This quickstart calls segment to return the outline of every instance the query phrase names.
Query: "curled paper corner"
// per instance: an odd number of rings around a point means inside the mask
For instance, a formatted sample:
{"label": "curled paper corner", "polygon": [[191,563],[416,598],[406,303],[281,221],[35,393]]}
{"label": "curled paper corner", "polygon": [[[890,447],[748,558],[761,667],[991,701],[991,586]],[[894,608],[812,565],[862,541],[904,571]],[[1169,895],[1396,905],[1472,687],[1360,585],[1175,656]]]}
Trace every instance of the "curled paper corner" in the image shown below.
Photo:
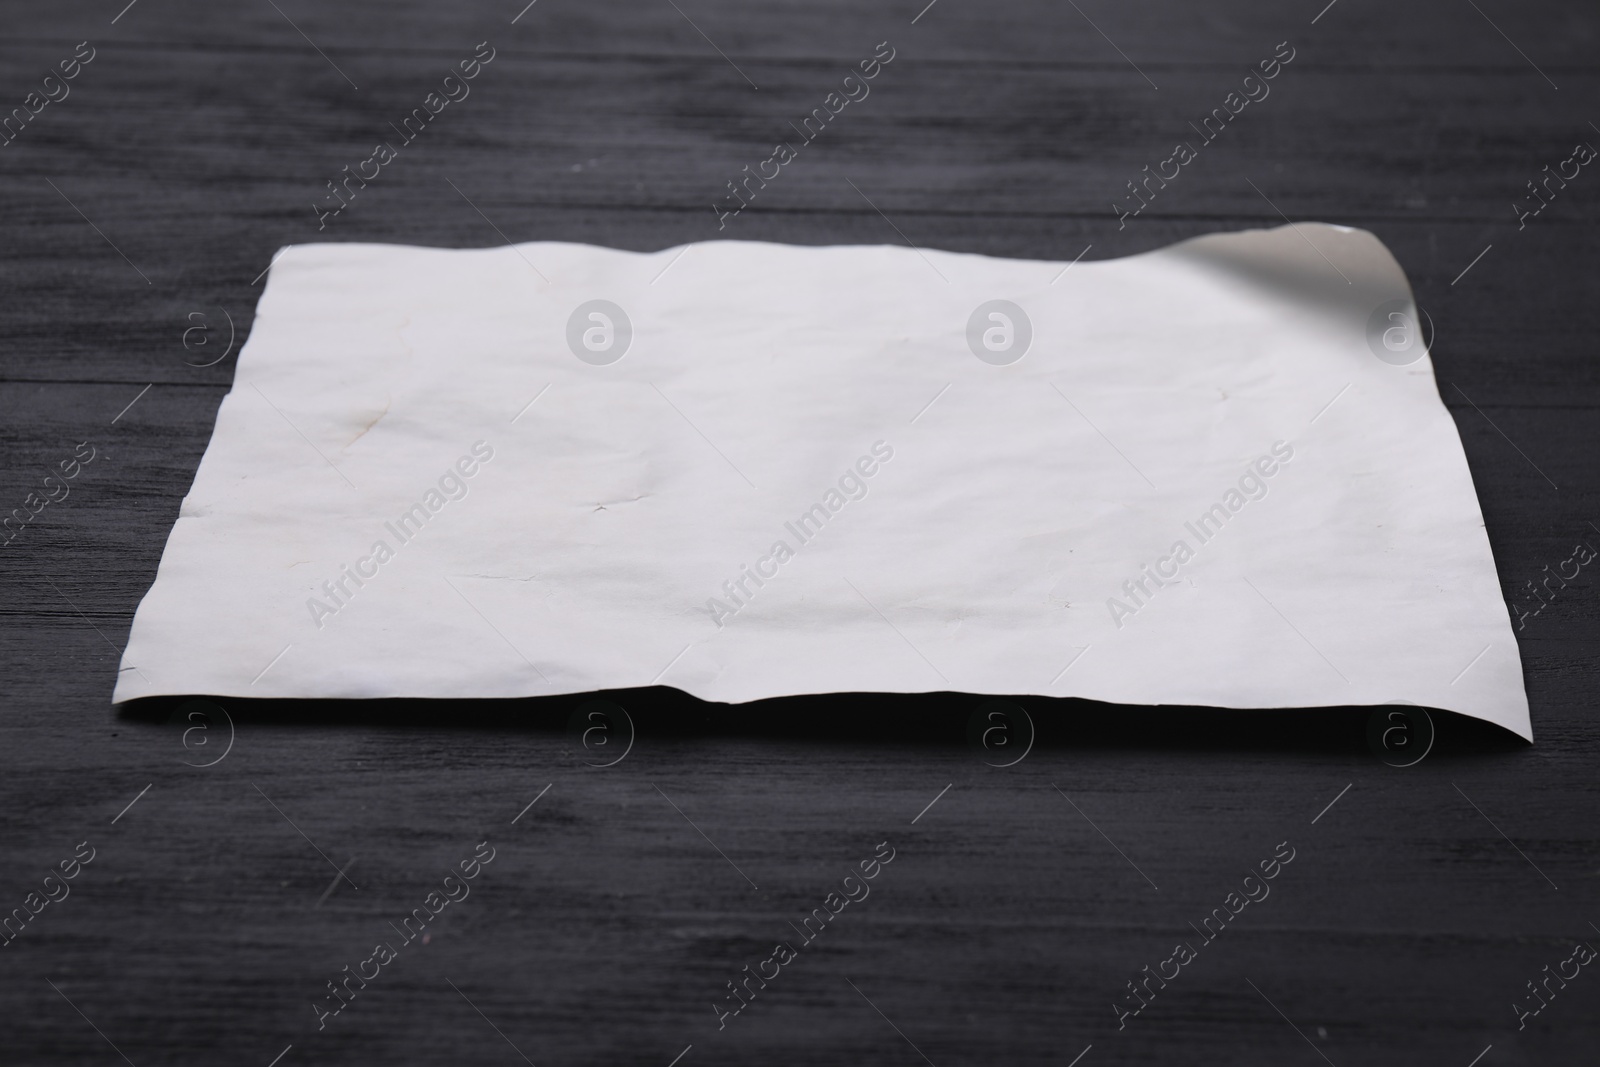
{"label": "curled paper corner", "polygon": [[1125,259],[1051,263],[917,249],[707,241],[649,254],[546,241],[470,251],[363,244],[300,244],[278,257],[214,434],[133,626],[123,664],[140,664],[149,687],[120,676],[115,701],[162,692],[275,697],[380,696],[511,697],[628,688],[668,667],[660,683],[719,703],[828,692],[1038,694],[1138,705],[1299,708],[1409,702],[1489,720],[1532,740],[1518,650],[1457,431],[1435,387],[1425,328],[1401,266],[1374,235],[1354,228],[1306,224],[1201,236]]}

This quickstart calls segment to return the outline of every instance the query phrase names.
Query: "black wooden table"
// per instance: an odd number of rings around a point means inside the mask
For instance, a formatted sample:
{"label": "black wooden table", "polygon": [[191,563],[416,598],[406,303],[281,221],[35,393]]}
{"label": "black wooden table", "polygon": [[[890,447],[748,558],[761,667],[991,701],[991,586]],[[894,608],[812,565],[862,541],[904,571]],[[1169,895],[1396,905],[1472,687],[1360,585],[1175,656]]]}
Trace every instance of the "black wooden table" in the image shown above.
{"label": "black wooden table", "polygon": [[[837,696],[720,708],[663,689],[615,693],[611,741],[633,747],[609,768],[567,728],[584,699],[476,704],[288,705],[239,702],[192,721],[168,703],[119,713],[108,704],[122,645],[205,445],[274,250],[312,239],[473,246],[549,238],[648,251],[708,238],[922,246],[1036,259],[1115,258],[1207,232],[1310,219],[1370,228],[1398,255],[1432,321],[1440,389],[1464,440],[1508,602],[1531,610],[1529,586],[1600,535],[1595,480],[1598,173],[1567,163],[1579,143],[1600,145],[1593,6],[1484,0],[1177,3],[731,3],[719,0],[383,2],[7,1],[0,10],[2,509],[19,508],[80,445],[96,457],[1,549],[5,707],[0,712],[1,910],[18,909],[0,952],[0,1063],[13,1064],[680,1063],[1082,1064],[1589,1064],[1600,1054],[1600,975],[1572,960],[1578,941],[1600,946],[1593,704],[1600,608],[1586,569],[1519,630],[1537,744],[1443,713],[1434,750],[1414,767],[1386,766],[1366,746],[1366,710],[1235,713],[1023,700],[1039,731],[1028,758],[1002,769],[967,743],[976,697]],[[718,222],[726,189],[885,42],[895,58],[745,210]],[[1134,216],[1128,187],[1280,48],[1293,57],[1214,142]],[[494,58],[325,228],[328,188],[478,51]],[[1202,929],[1257,864],[1292,852],[1263,898]],[[409,941],[402,920],[432,900],[439,913]]]}

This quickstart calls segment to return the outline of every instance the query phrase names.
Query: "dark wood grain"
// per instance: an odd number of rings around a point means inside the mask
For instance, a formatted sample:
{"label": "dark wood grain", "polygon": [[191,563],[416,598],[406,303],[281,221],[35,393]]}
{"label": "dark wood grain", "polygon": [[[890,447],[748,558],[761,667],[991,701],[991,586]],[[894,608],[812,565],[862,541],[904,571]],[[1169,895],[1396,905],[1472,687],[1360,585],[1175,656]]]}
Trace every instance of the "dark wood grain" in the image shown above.
{"label": "dark wood grain", "polygon": [[[176,701],[110,709],[119,652],[232,380],[233,361],[182,345],[192,312],[248,336],[261,270],[280,246],[321,239],[459,246],[560,239],[649,251],[715,237],[807,243],[900,243],[1022,258],[1117,257],[1215,231],[1311,219],[1370,228],[1396,253],[1433,321],[1440,394],[1459,424],[1508,600],[1596,531],[1600,176],[1586,171],[1521,230],[1511,205],[1580,139],[1600,144],[1600,15],[1581,4],[1313,3],[962,3],[872,5],[539,1],[511,26],[521,3],[247,3],[110,2],[0,8],[0,110],[14,106],[85,38],[97,57],[1,154],[0,509],[10,509],[81,440],[98,450],[73,489],[1,550],[0,913],[22,902],[84,840],[96,858],[0,952],[0,1062],[269,1065],[358,1063],[706,1064],[1057,1064],[1198,1064],[1591,1064],[1600,1045],[1600,978],[1584,970],[1520,1031],[1511,1005],[1582,937],[1600,946],[1595,706],[1600,599],[1588,570],[1519,633],[1537,744],[1446,714],[1427,760],[1398,770],[1368,751],[1362,708],[1239,713],[1023,699],[1039,735],[1016,767],[988,767],[966,738],[977,697],[840,695],[721,708],[658,689],[609,694],[632,717],[634,746],[613,768],[589,767],[567,724],[586,698],[507,702],[227,702],[234,747],[214,766],[230,724],[185,736]],[[882,39],[898,49],[892,64],[754,205],[719,232],[711,202]],[[310,204],[483,39],[498,51],[474,87],[321,234]],[[1295,61],[1143,214],[1120,229],[1111,202],[1283,39]],[[471,889],[320,1032],[311,1005],[484,839],[498,851]],[[1112,1004],[1284,840],[1295,861],[1122,1032]],[[897,858],[721,1031],[713,1006],[884,840]]]}

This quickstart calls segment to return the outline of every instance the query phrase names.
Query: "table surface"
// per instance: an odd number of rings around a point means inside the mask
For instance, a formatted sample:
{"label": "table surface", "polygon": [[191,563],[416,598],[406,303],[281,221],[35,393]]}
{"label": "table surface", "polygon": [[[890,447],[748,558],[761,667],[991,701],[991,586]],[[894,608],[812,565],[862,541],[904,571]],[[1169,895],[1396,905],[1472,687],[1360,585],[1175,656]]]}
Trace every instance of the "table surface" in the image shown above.
{"label": "table surface", "polygon": [[[1574,579],[1518,631],[1537,743],[1444,713],[1428,758],[1401,769],[1373,757],[1363,709],[1246,713],[1027,700],[1038,736],[1022,762],[994,768],[967,741],[976,696],[833,696],[723,708],[660,689],[617,693],[611,749],[576,744],[568,723],[584,699],[472,704],[288,705],[238,703],[191,722],[166,705],[117,712],[108,704],[121,648],[232,379],[233,355],[250,328],[260,273],[281,245],[317,240],[468,246],[555,239],[650,251],[708,238],[920,246],[1028,258],[1115,258],[1205,233],[1310,219],[1369,228],[1396,253],[1432,322],[1439,389],[1462,434],[1508,602],[1532,606],[1527,589],[1600,532],[1595,504],[1597,175],[1531,187],[1600,135],[1593,6],[1496,0],[1174,3],[734,3],[722,0],[202,3],[196,0],[4,3],[0,108],[27,107],[0,151],[4,507],[21,503],[83,441],[97,459],[3,549],[2,907],[31,918],[0,951],[5,1064],[375,1063],[700,1064],[1592,1064],[1600,1034],[1600,977],[1556,978],[1582,938],[1600,946],[1593,702],[1600,617],[1592,572]],[[710,205],[885,40],[896,55],[859,100],[723,230]],[[1137,217],[1119,223],[1113,203],[1283,41],[1295,55],[1260,99]],[[313,205],[482,41],[495,56],[471,87],[319,233]],[[486,840],[495,857],[414,942],[394,928]],[[1196,927],[1286,841],[1295,858],[1212,942]],[[861,861],[893,851],[868,888],[808,943],[797,928]],[[396,956],[320,1028],[315,1004],[383,941]],[[1181,941],[1195,957],[1120,1024],[1116,1004]],[[782,940],[797,952],[735,1017],[728,984],[760,970]],[[93,57],[64,88],[45,76],[76,53]],[[44,882],[49,869],[93,850],[70,883]]]}

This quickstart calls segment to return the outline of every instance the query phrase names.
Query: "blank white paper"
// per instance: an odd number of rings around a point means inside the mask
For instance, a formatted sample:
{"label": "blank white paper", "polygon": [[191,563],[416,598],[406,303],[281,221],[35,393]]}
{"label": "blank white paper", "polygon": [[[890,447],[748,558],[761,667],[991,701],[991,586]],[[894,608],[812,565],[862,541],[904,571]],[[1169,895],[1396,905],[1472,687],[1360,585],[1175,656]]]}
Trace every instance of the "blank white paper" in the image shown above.
{"label": "blank white paper", "polygon": [[133,624],[113,700],[175,693],[271,698],[520,697],[664,684],[713,702],[835,692],[955,692],[1085,698],[1122,704],[1286,708],[1407,702],[1479,717],[1532,739],[1518,650],[1456,427],[1441,401],[1406,277],[1387,249],[1364,230],[1308,225],[1207,236],[1124,260],[1040,262],[896,247],[800,247],[720,240],[644,254],[557,242],[465,251],[362,244],[292,245],[275,262],[209,445]]}

